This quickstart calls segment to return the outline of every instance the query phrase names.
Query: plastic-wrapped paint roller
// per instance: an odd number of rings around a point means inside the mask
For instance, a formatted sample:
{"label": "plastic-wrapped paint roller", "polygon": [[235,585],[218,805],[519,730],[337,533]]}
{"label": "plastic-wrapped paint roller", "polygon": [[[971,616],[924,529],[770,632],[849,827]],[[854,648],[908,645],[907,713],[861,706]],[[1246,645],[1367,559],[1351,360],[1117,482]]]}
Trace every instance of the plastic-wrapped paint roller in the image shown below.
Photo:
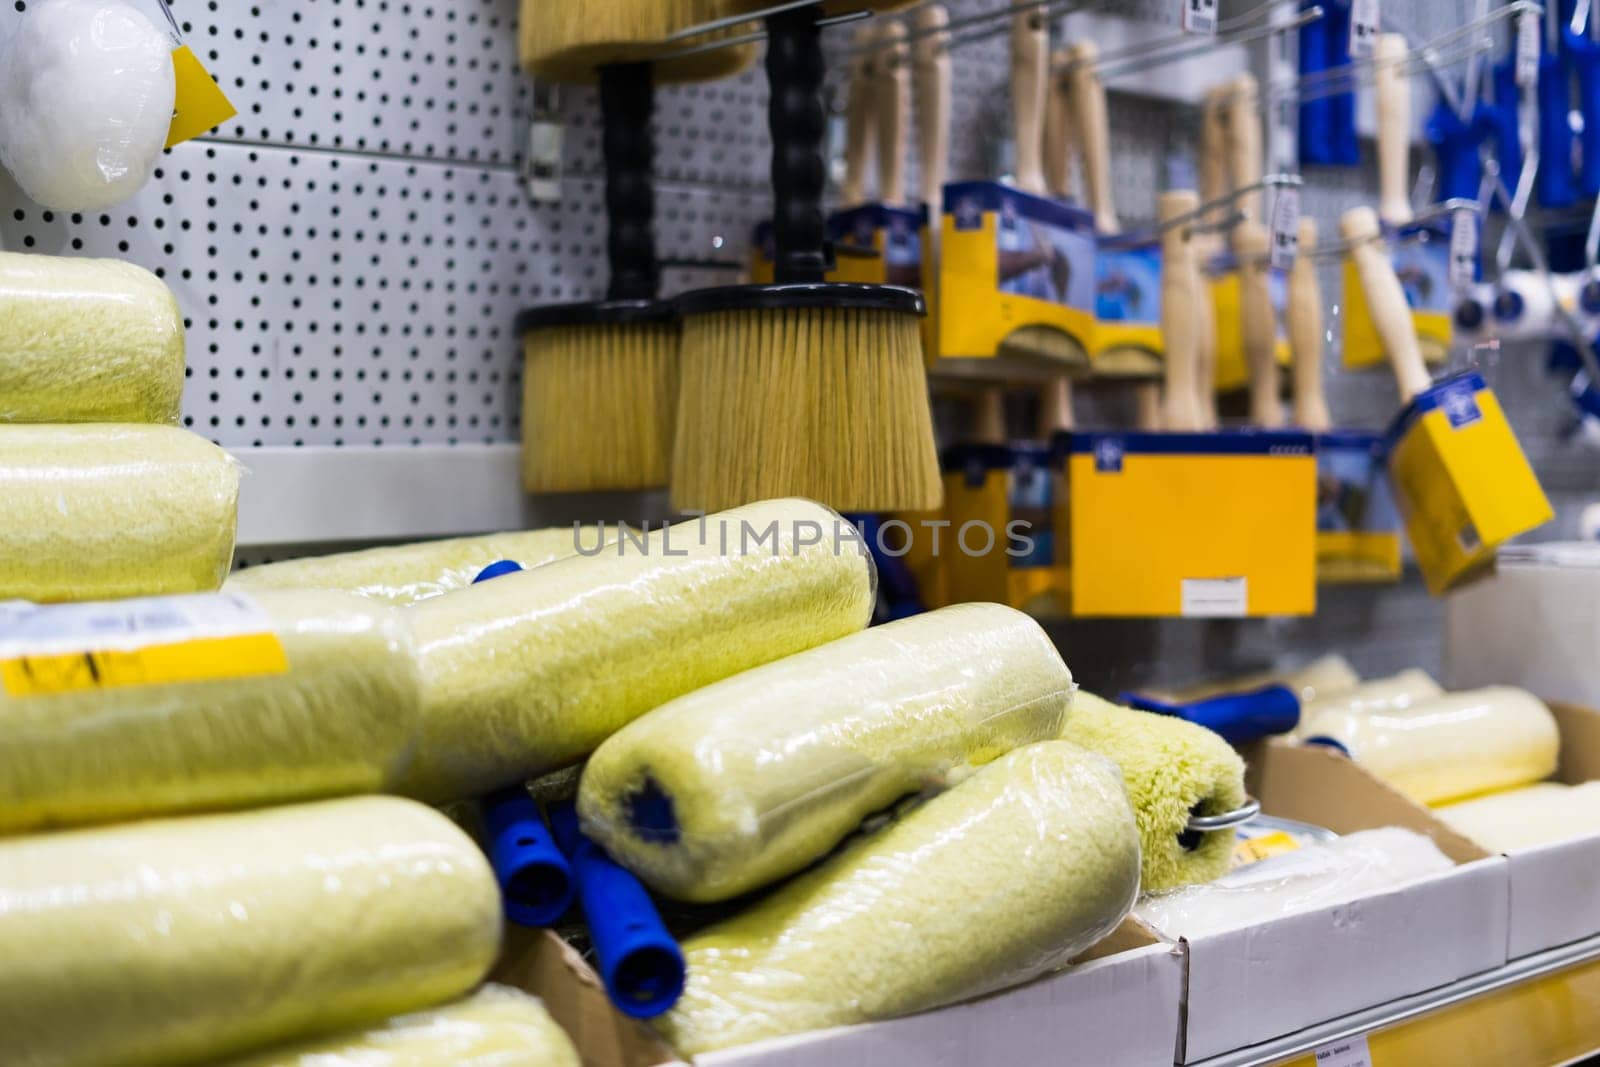
{"label": "plastic-wrapped paint roller", "polygon": [[1575,786],[1552,782],[1546,782],[1437,807],[1434,813],[1454,829],[1485,846],[1498,851],[1513,851],[1600,833],[1600,782],[1590,782]]}
{"label": "plastic-wrapped paint roller", "polygon": [[398,611],[338,592],[265,592],[254,598],[225,593],[64,605],[0,607],[0,833],[152,815],[240,807],[384,789],[392,785],[413,747],[419,683],[410,633]]}
{"label": "plastic-wrapped paint roller", "polygon": [[488,984],[464,999],[440,1007],[394,1017],[367,1029],[306,1041],[219,1064],[212,1067],[580,1067],[580,1057],[567,1036],[537,998],[507,986]]}
{"label": "plastic-wrapped paint roller", "polygon": [[1420,702],[1442,696],[1443,690],[1431,676],[1419,669],[1409,669],[1392,676],[1370,680],[1342,693],[1319,698],[1303,705],[1300,724],[1296,731],[1298,736],[1305,736],[1307,728],[1323,713],[1366,713],[1404,709]]}
{"label": "plastic-wrapped paint roller", "polygon": [[1533,782],[1551,775],[1556,770],[1560,736],[1554,719],[1543,703],[1524,691],[1508,687],[1489,688],[1449,694],[1402,709],[1367,713],[1348,711],[1320,714],[1304,728],[1307,743],[1332,743],[1382,779],[1420,803],[1439,803]]}
{"label": "plastic-wrapped paint roller", "polygon": [[477,985],[496,957],[501,933],[499,898],[492,874],[474,844],[443,815],[409,801],[372,796],[237,814],[194,817],[23,838],[0,845],[0,1026],[8,1067],[165,1067],[243,1053],[281,1042],[364,1025],[458,997]]}
{"label": "plastic-wrapped paint roller", "polygon": [[1302,704],[1351,690],[1360,684],[1361,678],[1343,655],[1331,654],[1319,658],[1300,668],[1260,672],[1235,678],[1160,691],[1158,696],[1177,702],[1192,701],[1223,694],[1243,692],[1271,685],[1282,685],[1293,691]]}
{"label": "plastic-wrapped paint roller", "polygon": [[0,340],[0,422],[124,422],[177,423],[184,379],[185,349],[182,315],[171,291],[150,271],[123,261],[0,253],[0,318],[7,326]]}
{"label": "plastic-wrapped paint roller", "polygon": [[0,425],[0,597],[47,601],[80,600],[216,590],[231,564],[240,468],[226,452],[202,438],[175,427],[126,424],[97,425]]}
{"label": "plastic-wrapped paint roller", "polygon": [[603,849],[580,832],[577,812],[570,800],[556,803],[549,810],[552,832],[573,866],[584,915],[594,946],[600,973],[612,1002],[625,1014],[637,1018],[653,1018],[672,1008],[684,990],[685,962],[679,946],[666,929],[657,909],[637,877],[610,858]]}
{"label": "plastic-wrapped paint roller", "polygon": [[132,197],[147,182],[168,139],[177,94],[172,41],[166,31],[124,0],[48,0],[27,10],[15,24],[0,56],[0,159],[27,195],[42,206],[63,212],[89,212],[112,206]]}
{"label": "plastic-wrapped paint roller", "polygon": [[248,592],[265,589],[337,589],[397,605],[405,605],[468,586],[485,567],[499,560],[512,560],[526,569],[595,548],[619,535],[616,528],[562,527],[433,541],[304,558],[247,568],[228,577],[225,587]]}
{"label": "plastic-wrapped paint roller", "polygon": [[587,832],[661,893],[694,901],[721,900],[766,885],[811,863],[856,829],[864,817],[911,793],[992,760],[1013,748],[1056,737],[1072,697],[1072,675],[1036,621],[1021,612],[996,604],[962,604],[867,630],[692,692],[639,718],[602,744],[585,767],[578,806]]}
{"label": "plastic-wrapped paint roller", "polygon": [[568,911],[576,894],[570,862],[556,843],[534,799],[523,785],[514,785],[483,798],[481,807],[486,850],[503,894],[507,918],[523,926],[540,927],[553,925]]}
{"label": "plastic-wrapped paint roller", "polygon": [[1213,880],[1228,871],[1235,837],[1233,828],[1203,832],[1187,829],[1190,816],[1217,816],[1240,809],[1245,803],[1244,764],[1236,752],[1216,733],[1177,719],[1119,707],[1090,693],[1078,691],[1060,737],[1111,759],[1121,770],[1141,834],[1142,892],[1163,892],[1183,885]]}
{"label": "plastic-wrapped paint roller", "polygon": [[741,912],[685,941],[689,980],[682,1000],[658,1025],[681,1054],[690,1056],[777,1036],[914,1013],[1021,983],[1067,962],[1113,930],[1130,909],[1139,888],[1139,837],[1120,776],[1112,763],[1069,742],[1051,741],[1012,751],[875,833],[863,837]]}
{"label": "plastic-wrapped paint roller", "polygon": [[1169,938],[1194,937],[1258,924],[1290,914],[1340,904],[1449,871],[1454,865],[1429,838],[1409,830],[1390,827],[1360,832],[1271,857],[1240,868],[1214,882],[1145,898],[1135,910],[1135,916]]}
{"label": "plastic-wrapped paint roller", "polygon": [[859,630],[871,619],[875,572],[854,531],[835,512],[811,501],[788,499],[753,504],[620,541],[595,557],[576,556],[434,598],[409,608],[424,677],[419,753],[401,791],[437,801],[476,795],[576,762],[612,733],[645,712],[690,690]]}

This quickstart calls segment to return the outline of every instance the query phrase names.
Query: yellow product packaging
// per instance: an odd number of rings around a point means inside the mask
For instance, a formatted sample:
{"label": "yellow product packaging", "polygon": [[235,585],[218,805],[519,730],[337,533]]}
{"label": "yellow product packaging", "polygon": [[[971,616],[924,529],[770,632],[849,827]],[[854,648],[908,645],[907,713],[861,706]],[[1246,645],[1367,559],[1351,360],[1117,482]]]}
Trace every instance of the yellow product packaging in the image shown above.
{"label": "yellow product packaging", "polygon": [[1316,606],[1316,469],[1312,434],[1286,431],[1238,431],[1217,433],[1073,433],[1067,463],[1072,561],[1071,606],[1079,616],[1226,617],[1311,614]]}
{"label": "yellow product packaging", "polygon": [[[1216,340],[1215,389],[1220,394],[1247,388],[1249,383],[1248,367],[1244,352],[1241,318],[1240,283],[1236,260],[1230,251],[1224,251],[1205,264],[1203,272],[1215,311]],[[1284,272],[1270,269],[1267,273],[1270,296],[1279,330],[1275,350],[1278,365],[1290,366],[1291,355],[1287,337],[1281,332],[1287,317],[1287,279]]]}
{"label": "yellow product packaging", "polygon": [[939,550],[945,576],[945,593],[951,603],[996,601],[1041,615],[1061,614],[1065,609],[1061,578],[1055,499],[1054,452],[1051,446],[1024,442],[1009,446],[976,444],[953,446],[942,454],[948,527]]}
{"label": "yellow product packaging", "polygon": [[[877,204],[868,204],[831,215],[827,221],[827,234],[833,250],[833,264],[824,277],[827,282],[897,285],[912,288],[922,287],[922,231],[925,225],[925,213],[920,210]],[[751,275],[753,284],[772,284],[774,280],[774,242],[771,222],[762,222],[756,228],[752,249]]]}
{"label": "yellow product packaging", "polygon": [[[1447,360],[1452,338],[1452,308],[1454,291],[1449,278],[1449,233],[1445,222],[1432,222],[1409,225],[1391,233],[1390,258],[1411,312],[1412,325],[1425,361],[1436,365]],[[1353,261],[1347,257],[1342,267],[1345,297],[1343,319],[1343,365],[1348,369],[1364,369],[1388,363]]]}
{"label": "yellow product packaging", "polygon": [[1317,434],[1317,573],[1319,581],[1329,583],[1397,582],[1402,573],[1401,524],[1382,459],[1382,434],[1359,430],[1339,430]]}
{"label": "yellow product packaging", "polygon": [[1396,501],[1429,591],[1437,595],[1481,575],[1492,565],[1496,549],[1509,539],[1539,526],[1553,517],[1551,506],[1498,401],[1479,374],[1471,371],[1447,379],[1418,394],[1397,416],[1385,439],[1386,464]]}
{"label": "yellow product packaging", "polygon": [[941,258],[936,300],[939,306],[937,351],[941,359],[986,359],[1001,356],[1020,356],[1086,370],[1094,342],[1094,323],[1096,242],[1092,218],[1087,212],[993,182],[966,182],[946,185],[941,235]]}

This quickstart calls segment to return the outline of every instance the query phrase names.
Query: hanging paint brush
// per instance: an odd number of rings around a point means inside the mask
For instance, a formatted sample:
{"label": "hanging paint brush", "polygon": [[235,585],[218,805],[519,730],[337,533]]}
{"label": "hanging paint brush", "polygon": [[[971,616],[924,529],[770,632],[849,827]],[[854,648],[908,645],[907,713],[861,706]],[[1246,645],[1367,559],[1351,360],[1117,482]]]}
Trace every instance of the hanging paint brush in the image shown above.
{"label": "hanging paint brush", "polygon": [[845,208],[867,202],[866,184],[877,140],[876,122],[877,112],[872,99],[876,84],[877,24],[869,22],[858,29],[854,37],[856,49],[849,73],[846,108],[846,170],[840,189],[840,204]]}
{"label": "hanging paint brush", "polygon": [[1386,225],[1396,228],[1410,221],[1412,214],[1408,190],[1410,179],[1411,89],[1405,67],[1410,51],[1402,34],[1382,34],[1375,44],[1374,74],[1375,104],[1377,115],[1377,150],[1380,198],[1379,216]]}
{"label": "hanging paint brush", "polygon": [[1068,47],[1055,50],[1050,61],[1051,70],[1044,123],[1043,164],[1049,193],[1058,199],[1068,201],[1076,198],[1075,169],[1078,139],[1071,90],[1071,74],[1064,72],[1074,53]]}
{"label": "hanging paint brush", "polygon": [[1162,194],[1158,202],[1158,221],[1161,225],[1162,276],[1161,293],[1161,325],[1165,348],[1165,381],[1164,428],[1171,432],[1191,432],[1203,429],[1196,375],[1198,303],[1202,297],[1199,272],[1189,227],[1174,220],[1193,215],[1200,204],[1197,195],[1192,191],[1178,190]]}
{"label": "hanging paint brush", "polygon": [[878,200],[885,205],[901,205],[905,200],[906,119],[910,106],[910,58],[905,27],[897,21],[887,21],[880,28],[874,93],[876,112]]}

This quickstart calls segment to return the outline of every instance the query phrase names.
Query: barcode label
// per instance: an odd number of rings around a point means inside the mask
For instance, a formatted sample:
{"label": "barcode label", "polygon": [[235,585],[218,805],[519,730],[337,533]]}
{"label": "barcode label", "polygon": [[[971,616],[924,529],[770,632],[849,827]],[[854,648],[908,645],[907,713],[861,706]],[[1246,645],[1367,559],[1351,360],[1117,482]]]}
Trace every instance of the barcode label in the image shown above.
{"label": "barcode label", "polygon": [[1280,187],[1277,192],[1272,213],[1271,225],[1270,266],[1284,271],[1292,268],[1298,254],[1299,190],[1293,187]]}
{"label": "barcode label", "polygon": [[1182,15],[1181,20],[1182,28],[1186,33],[1215,36],[1217,32],[1217,0],[1182,0]]}
{"label": "barcode label", "polygon": [[1246,615],[1248,602],[1248,590],[1247,579],[1243,576],[1217,579],[1183,579],[1181,586],[1181,613],[1183,617],[1240,617]]}
{"label": "barcode label", "polygon": [[1517,16],[1516,27],[1514,78],[1518,87],[1531,87],[1537,80],[1541,49],[1540,38],[1540,20],[1538,14],[1524,13]]}
{"label": "barcode label", "polygon": [[1351,5],[1349,47],[1349,52],[1352,57],[1363,57],[1373,55],[1380,30],[1379,0],[1353,0]]}
{"label": "barcode label", "polygon": [[1478,233],[1476,212],[1467,208],[1458,208],[1452,212],[1448,275],[1451,285],[1458,290],[1471,285],[1476,281],[1478,252]]}

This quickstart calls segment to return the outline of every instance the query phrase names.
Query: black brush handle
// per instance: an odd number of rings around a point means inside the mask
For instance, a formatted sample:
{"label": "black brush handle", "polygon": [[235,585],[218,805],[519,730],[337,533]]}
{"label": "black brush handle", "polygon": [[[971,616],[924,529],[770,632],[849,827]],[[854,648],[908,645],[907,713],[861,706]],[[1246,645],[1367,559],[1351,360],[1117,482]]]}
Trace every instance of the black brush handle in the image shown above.
{"label": "black brush handle", "polygon": [[654,149],[651,121],[653,110],[653,76],[648,63],[607,65],[599,70],[605,173],[605,197],[608,225],[609,298],[615,300],[655,300],[659,289],[660,271],[655,252],[654,227],[655,202],[652,181]]}
{"label": "black brush handle", "polygon": [[766,66],[769,84],[769,129],[772,142],[771,174],[774,196],[775,280],[780,283],[822,282],[826,268],[825,232],[822,205],[825,177],[822,149],[826,119],[823,97],[824,60],[820,42],[820,4],[768,15]]}

